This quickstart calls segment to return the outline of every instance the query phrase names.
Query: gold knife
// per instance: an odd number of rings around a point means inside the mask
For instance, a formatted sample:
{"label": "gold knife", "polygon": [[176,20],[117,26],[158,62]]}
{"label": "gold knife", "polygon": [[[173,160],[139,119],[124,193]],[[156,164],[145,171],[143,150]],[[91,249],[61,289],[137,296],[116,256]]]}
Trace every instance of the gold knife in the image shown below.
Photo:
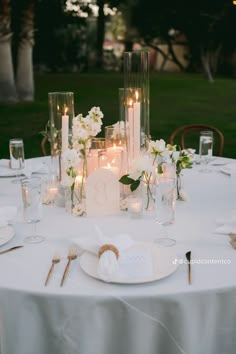
{"label": "gold knife", "polygon": [[188,283],[190,284],[192,283],[191,270],[191,251],[189,251],[185,254],[186,256],[188,267]]}
{"label": "gold knife", "polygon": [[8,249],[1,251],[0,250],[0,255],[7,253],[11,251],[16,250],[25,246],[15,246],[13,247],[12,247]]}

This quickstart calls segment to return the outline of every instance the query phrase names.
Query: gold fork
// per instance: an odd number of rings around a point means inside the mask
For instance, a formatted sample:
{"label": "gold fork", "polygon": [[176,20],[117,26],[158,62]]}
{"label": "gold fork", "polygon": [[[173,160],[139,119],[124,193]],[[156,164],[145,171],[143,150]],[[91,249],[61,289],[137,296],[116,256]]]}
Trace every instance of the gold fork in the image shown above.
{"label": "gold fork", "polygon": [[78,255],[78,250],[77,246],[71,246],[69,250],[69,252],[67,257],[68,261],[66,266],[64,272],[61,282],[60,286],[62,287],[63,285],[69,270],[70,265],[71,261],[76,259]]}
{"label": "gold fork", "polygon": [[46,287],[51,277],[55,264],[59,263],[60,261],[60,256],[57,254],[55,254],[52,260],[52,263],[50,268],[45,282],[45,285]]}

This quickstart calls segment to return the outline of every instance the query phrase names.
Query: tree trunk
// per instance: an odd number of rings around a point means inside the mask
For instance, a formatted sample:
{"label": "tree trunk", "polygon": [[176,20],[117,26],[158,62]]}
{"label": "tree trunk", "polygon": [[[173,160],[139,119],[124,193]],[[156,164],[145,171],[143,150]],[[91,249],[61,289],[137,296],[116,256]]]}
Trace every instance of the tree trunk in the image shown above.
{"label": "tree trunk", "polygon": [[216,50],[212,51],[211,56],[210,63],[211,61],[211,66],[213,74],[216,74],[217,72],[219,59],[221,52],[222,48],[222,44],[220,44],[217,48]]}
{"label": "tree trunk", "polygon": [[4,0],[0,9],[0,102],[13,102],[17,101],[17,97],[14,78],[14,74],[12,58],[11,45],[11,40],[12,34],[10,30],[11,19],[10,2],[9,0]]}
{"label": "tree trunk", "polygon": [[105,26],[105,21],[104,8],[105,0],[98,0],[97,3],[97,4],[99,7],[98,17],[97,20],[97,52],[96,65],[97,69],[102,69],[103,67],[103,46],[104,42]]}
{"label": "tree trunk", "polygon": [[31,1],[28,6],[23,12],[22,19],[22,27],[20,35],[17,57],[16,85],[18,94],[20,100],[25,101],[34,101],[34,86],[33,63],[33,57],[32,57],[34,41],[34,1]]}
{"label": "tree trunk", "polygon": [[203,50],[205,49],[201,48],[201,61],[204,73],[206,77],[209,82],[213,83],[214,81],[211,69],[210,62],[210,54],[208,50]]}

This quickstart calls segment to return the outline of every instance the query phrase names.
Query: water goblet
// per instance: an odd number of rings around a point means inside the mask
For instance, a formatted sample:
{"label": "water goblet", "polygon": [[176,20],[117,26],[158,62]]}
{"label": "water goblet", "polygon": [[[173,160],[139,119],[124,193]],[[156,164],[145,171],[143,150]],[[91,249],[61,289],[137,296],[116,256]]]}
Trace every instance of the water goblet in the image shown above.
{"label": "water goblet", "polygon": [[200,171],[203,172],[209,172],[211,171],[208,167],[210,161],[212,157],[213,145],[213,132],[211,131],[201,131],[200,134],[199,148],[199,152],[200,162],[203,167]]}
{"label": "water goblet", "polygon": [[32,235],[26,237],[24,240],[27,243],[39,243],[46,239],[42,236],[37,234],[36,229],[36,224],[41,221],[42,215],[41,189],[41,177],[32,177],[30,178],[25,178],[21,180],[21,185],[23,202],[24,220],[27,223],[34,224],[34,230]]}
{"label": "water goblet", "polygon": [[155,204],[155,219],[157,224],[161,226],[161,230],[159,231],[160,237],[156,238],[154,242],[162,246],[172,246],[176,244],[176,240],[169,238],[167,231],[165,227],[174,223],[175,212],[176,194],[176,178],[171,177],[163,175],[157,177],[156,181]]}
{"label": "water goblet", "polygon": [[12,183],[20,183],[21,179],[20,178],[21,173],[24,167],[24,148],[23,139],[10,139],[9,143],[10,163],[10,167],[11,169],[16,171],[16,178],[12,180]]}

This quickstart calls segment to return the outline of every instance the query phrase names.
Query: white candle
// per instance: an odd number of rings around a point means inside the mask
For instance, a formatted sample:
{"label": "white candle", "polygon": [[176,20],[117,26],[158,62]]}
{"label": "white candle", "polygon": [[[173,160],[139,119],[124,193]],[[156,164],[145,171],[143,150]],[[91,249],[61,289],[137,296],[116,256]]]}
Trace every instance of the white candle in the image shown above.
{"label": "white candle", "polygon": [[61,131],[62,139],[62,153],[66,150],[68,149],[68,144],[69,126],[69,116],[66,114],[68,109],[65,107],[64,115],[62,117],[62,133]]}
{"label": "white candle", "polygon": [[129,135],[129,158],[131,162],[134,158],[134,116],[133,103],[132,98],[129,102],[128,107],[128,117]]}
{"label": "white candle", "polygon": [[133,114],[134,118],[133,118],[134,142],[134,158],[137,158],[140,154],[140,124],[141,126],[140,119],[140,102],[138,102],[138,91],[135,92],[136,101],[133,105]]}

